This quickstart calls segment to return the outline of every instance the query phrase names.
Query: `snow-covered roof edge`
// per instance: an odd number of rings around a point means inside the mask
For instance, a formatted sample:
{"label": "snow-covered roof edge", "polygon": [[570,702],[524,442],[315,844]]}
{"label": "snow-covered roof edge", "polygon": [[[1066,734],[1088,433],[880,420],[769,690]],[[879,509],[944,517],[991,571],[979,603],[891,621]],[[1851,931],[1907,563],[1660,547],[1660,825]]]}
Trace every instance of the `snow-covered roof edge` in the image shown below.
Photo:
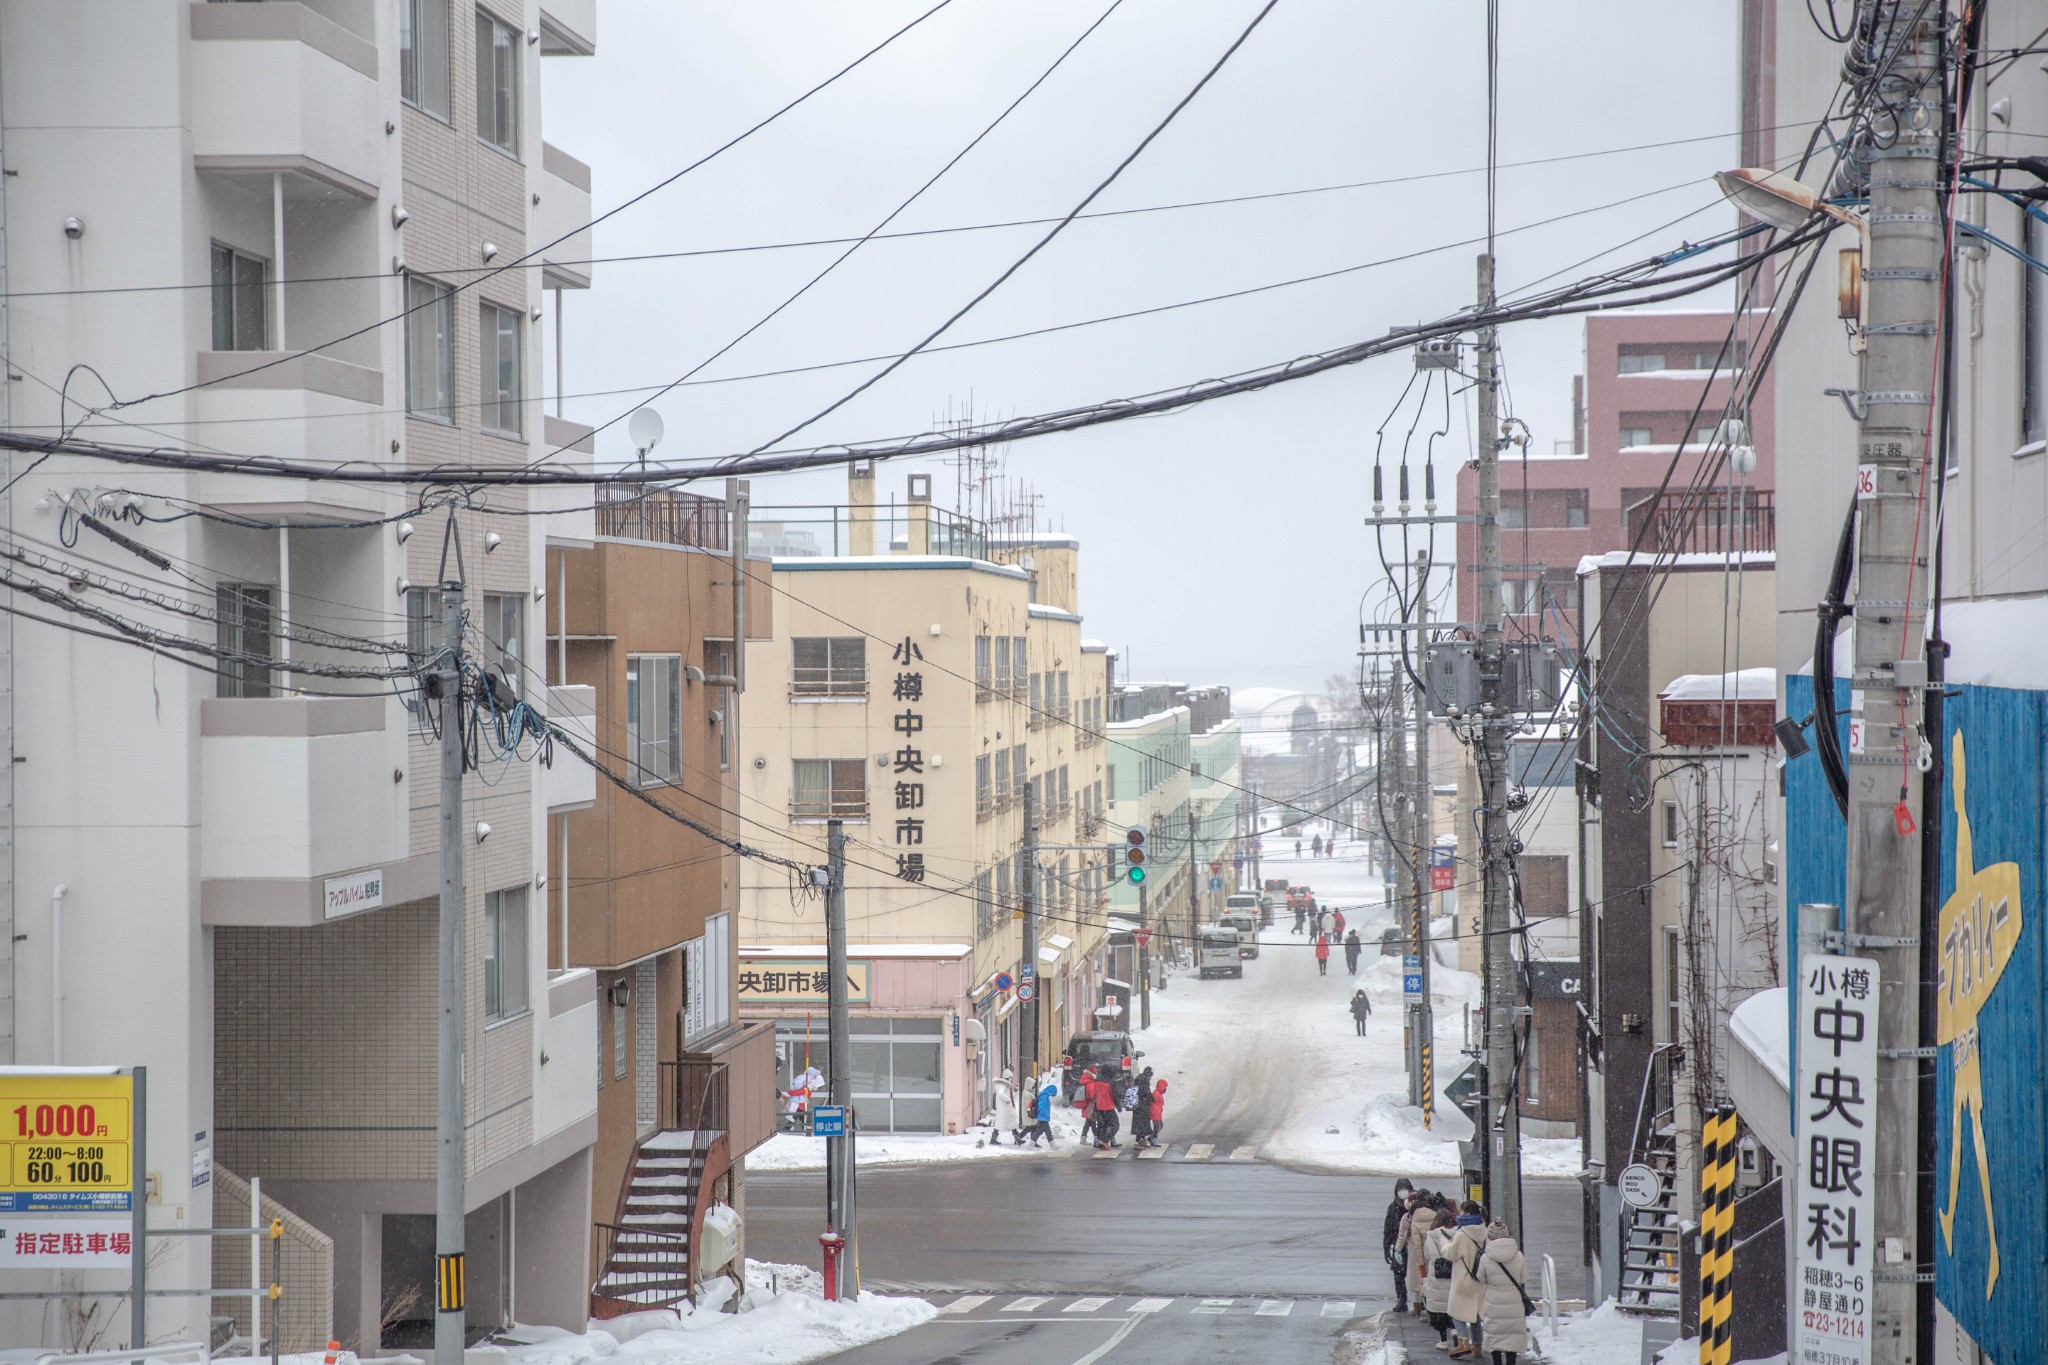
{"label": "snow-covered roof edge", "polygon": [[1773,667],[1756,667],[1720,674],[1687,674],[1675,678],[1659,693],[1662,699],[1672,701],[1721,701],[1776,700],[1778,692],[1777,670]]}

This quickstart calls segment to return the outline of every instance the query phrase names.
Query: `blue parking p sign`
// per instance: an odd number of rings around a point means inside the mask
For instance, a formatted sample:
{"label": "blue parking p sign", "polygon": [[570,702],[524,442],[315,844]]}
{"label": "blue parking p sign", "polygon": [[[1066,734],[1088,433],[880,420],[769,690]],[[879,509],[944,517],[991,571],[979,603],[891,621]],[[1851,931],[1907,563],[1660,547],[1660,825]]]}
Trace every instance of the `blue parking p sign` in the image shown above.
{"label": "blue parking p sign", "polygon": [[812,1135],[817,1136],[845,1136],[845,1106],[817,1106],[811,1110]]}

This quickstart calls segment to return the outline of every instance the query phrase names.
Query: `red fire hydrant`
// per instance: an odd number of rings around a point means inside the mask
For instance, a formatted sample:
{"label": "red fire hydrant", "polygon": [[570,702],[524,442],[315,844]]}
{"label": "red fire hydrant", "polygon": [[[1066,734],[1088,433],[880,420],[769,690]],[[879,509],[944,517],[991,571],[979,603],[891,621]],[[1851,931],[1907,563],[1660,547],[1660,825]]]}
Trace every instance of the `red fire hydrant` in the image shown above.
{"label": "red fire hydrant", "polygon": [[847,1239],[829,1226],[819,1239],[823,1254],[822,1272],[824,1300],[837,1302],[839,1298],[838,1285],[839,1259]]}

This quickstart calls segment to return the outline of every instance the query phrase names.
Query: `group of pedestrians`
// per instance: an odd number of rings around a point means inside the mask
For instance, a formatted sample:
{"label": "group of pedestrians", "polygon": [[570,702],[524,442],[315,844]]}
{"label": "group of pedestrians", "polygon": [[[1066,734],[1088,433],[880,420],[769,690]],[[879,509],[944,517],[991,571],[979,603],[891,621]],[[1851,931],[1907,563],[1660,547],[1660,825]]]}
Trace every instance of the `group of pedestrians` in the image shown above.
{"label": "group of pedestrians", "polygon": [[1420,1190],[1405,1178],[1398,1181],[1383,1224],[1383,1252],[1394,1276],[1398,1310],[1427,1318],[1438,1334],[1437,1348],[1452,1357],[1475,1357],[1487,1351],[1492,1365],[1517,1365],[1519,1353],[1529,1349],[1527,1318],[1534,1307],[1526,1291],[1526,1260],[1503,1220],[1489,1221],[1482,1205]]}
{"label": "group of pedestrians", "polygon": [[1346,919],[1341,909],[1325,909],[1311,898],[1293,908],[1294,920],[1291,933],[1298,935],[1305,934],[1313,938],[1327,938],[1342,940],[1346,933]]}
{"label": "group of pedestrians", "polygon": [[1058,1076],[1049,1071],[1024,1089],[1021,1105],[1013,1071],[1006,1068],[993,1085],[990,1145],[1000,1146],[1003,1132],[1011,1133],[1014,1145],[1022,1146],[1027,1138],[1034,1149],[1043,1141],[1047,1147],[1056,1145],[1050,1123],[1052,1107],[1058,1092]]}
{"label": "group of pedestrians", "polygon": [[1158,1147],[1157,1137],[1163,1125],[1167,1081],[1155,1078],[1149,1066],[1132,1079],[1122,1080],[1116,1068],[1089,1068],[1080,1073],[1080,1093],[1082,1097],[1084,1133],[1091,1135],[1098,1150],[1109,1150],[1120,1147],[1121,1113],[1130,1112],[1133,1143],[1136,1148]]}
{"label": "group of pedestrians", "polygon": [[[1337,844],[1337,838],[1334,830],[1327,840],[1319,833],[1312,836],[1310,843],[1310,856],[1319,858],[1334,855]],[[1300,859],[1303,855],[1303,843],[1298,837],[1295,841],[1295,856]]]}

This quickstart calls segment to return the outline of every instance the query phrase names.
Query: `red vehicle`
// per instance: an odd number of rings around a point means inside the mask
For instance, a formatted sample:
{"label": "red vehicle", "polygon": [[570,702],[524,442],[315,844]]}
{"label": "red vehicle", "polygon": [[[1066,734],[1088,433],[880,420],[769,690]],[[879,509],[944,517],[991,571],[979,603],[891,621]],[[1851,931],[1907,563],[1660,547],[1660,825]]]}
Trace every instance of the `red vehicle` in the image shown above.
{"label": "red vehicle", "polygon": [[1286,891],[1288,909],[1292,911],[1297,909],[1306,911],[1313,908],[1314,904],[1312,889],[1306,886],[1296,886],[1290,885]]}

